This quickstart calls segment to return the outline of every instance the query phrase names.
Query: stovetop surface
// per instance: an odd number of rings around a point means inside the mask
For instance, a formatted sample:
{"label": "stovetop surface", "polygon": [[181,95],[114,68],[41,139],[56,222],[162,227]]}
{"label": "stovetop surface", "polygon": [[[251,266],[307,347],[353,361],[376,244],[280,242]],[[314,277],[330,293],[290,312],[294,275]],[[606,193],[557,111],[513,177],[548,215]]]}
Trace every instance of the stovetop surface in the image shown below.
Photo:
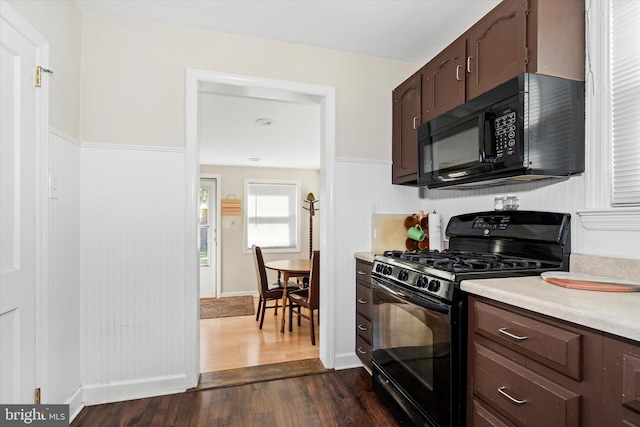
{"label": "stovetop surface", "polygon": [[481,272],[486,272],[490,274],[492,272],[515,271],[538,270],[542,269],[545,271],[558,268],[558,264],[535,259],[525,258],[493,253],[480,253],[456,250],[432,251],[385,251],[383,256],[407,262],[409,267],[412,263],[452,273]]}

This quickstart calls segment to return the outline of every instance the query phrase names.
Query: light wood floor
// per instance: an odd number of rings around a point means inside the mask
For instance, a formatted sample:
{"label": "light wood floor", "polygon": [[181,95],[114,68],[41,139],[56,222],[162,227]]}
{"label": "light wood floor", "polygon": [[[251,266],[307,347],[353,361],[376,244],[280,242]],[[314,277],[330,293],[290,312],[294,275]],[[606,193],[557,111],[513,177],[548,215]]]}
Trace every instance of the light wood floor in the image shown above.
{"label": "light wood floor", "polygon": [[[259,323],[255,319],[255,315],[214,319],[205,319],[200,321],[200,369],[201,373],[298,360],[319,358],[319,327],[316,322],[316,346],[311,345],[309,320],[301,318],[301,326],[297,326],[297,316],[293,316],[293,332],[289,332],[287,322],[284,334],[280,333],[280,324],[283,307],[279,307],[277,317],[272,309],[267,309],[262,331],[258,327]],[[254,298],[254,305],[257,309],[257,298]]]}

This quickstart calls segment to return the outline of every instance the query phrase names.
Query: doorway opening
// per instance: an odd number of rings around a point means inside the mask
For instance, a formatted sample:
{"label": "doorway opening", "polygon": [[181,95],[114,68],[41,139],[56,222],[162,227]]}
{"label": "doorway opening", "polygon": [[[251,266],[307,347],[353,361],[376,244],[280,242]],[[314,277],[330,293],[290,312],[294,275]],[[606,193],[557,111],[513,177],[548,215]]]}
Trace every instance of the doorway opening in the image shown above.
{"label": "doorway opening", "polygon": [[200,278],[199,282],[200,292],[200,298],[214,298],[220,295],[219,287],[220,285],[219,281],[220,259],[219,253],[218,224],[219,213],[218,177],[210,174],[205,176],[201,176],[199,194],[199,242]]}
{"label": "doorway opening", "polygon": [[[259,78],[225,74],[196,70],[187,70],[187,142],[186,146],[187,218],[198,218],[197,207],[200,172],[198,133],[198,123],[199,111],[198,94],[202,84],[220,88],[222,92],[231,90],[250,91],[278,91],[295,95],[316,97],[320,110],[321,157],[320,180],[320,197],[322,201],[320,242],[319,249],[330,255],[333,251],[335,238],[333,234],[333,183],[335,171],[335,89],[330,87]],[[196,267],[186,272],[187,279],[186,300],[187,328],[185,332],[187,340],[187,373],[189,382],[196,386],[200,372],[200,327],[198,311],[199,291],[199,253],[187,251],[187,265]],[[334,368],[334,324],[333,301],[334,291],[334,265],[330,256],[323,256],[324,261],[321,265],[321,299],[320,317],[323,321],[320,333],[319,358],[325,368]],[[187,224],[186,237],[187,247],[194,247],[199,236],[199,224]]]}

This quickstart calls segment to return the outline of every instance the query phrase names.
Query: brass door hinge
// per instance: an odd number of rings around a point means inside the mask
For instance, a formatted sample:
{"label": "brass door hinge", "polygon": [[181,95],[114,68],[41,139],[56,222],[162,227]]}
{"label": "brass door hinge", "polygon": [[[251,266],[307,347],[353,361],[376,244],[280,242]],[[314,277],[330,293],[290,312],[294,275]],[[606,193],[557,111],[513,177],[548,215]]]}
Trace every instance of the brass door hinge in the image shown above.
{"label": "brass door hinge", "polygon": [[41,404],[41,389],[36,387],[34,395],[35,404],[37,405]]}
{"label": "brass door hinge", "polygon": [[53,71],[42,67],[41,66],[37,66],[35,70],[34,82],[34,86],[37,87],[41,87],[41,80],[42,74],[43,72],[53,74]]}

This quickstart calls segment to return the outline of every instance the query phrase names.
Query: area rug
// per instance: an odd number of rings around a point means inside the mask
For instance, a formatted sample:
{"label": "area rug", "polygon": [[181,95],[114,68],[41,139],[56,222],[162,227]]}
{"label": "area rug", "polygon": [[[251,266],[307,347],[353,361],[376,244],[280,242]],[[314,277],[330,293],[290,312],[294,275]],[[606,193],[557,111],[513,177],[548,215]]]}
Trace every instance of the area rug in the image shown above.
{"label": "area rug", "polygon": [[252,296],[232,296],[234,297],[210,298],[204,298],[200,299],[200,318],[205,319],[229,317],[255,315],[255,310]]}

